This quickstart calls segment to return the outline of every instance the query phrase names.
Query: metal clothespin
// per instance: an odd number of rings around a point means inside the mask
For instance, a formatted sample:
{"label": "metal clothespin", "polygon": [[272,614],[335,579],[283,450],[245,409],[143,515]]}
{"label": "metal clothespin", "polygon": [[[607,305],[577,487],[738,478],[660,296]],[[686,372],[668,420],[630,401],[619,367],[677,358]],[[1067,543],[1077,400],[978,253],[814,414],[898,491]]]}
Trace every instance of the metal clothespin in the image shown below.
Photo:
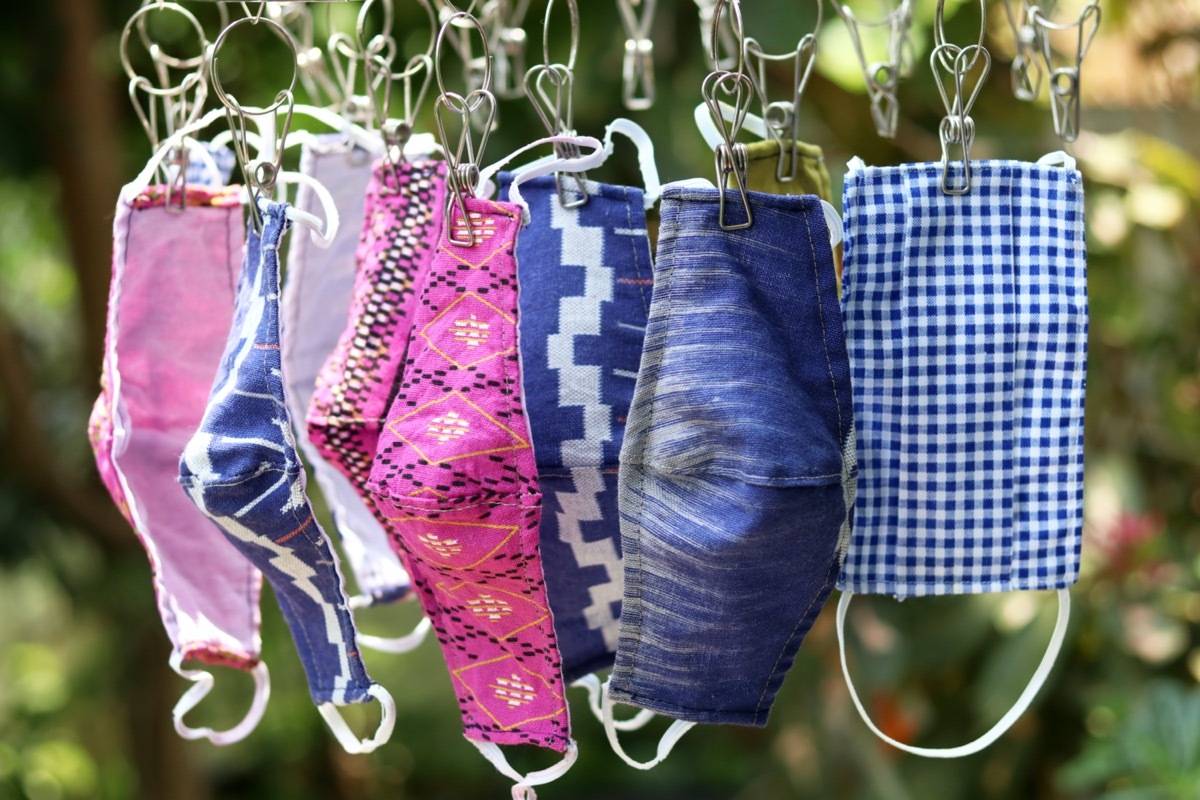
{"label": "metal clothespin", "polygon": [[[341,89],[331,73],[330,67],[321,48],[315,45],[313,16],[307,4],[299,2],[268,3],[267,16],[288,30],[297,44],[300,79],[313,105],[340,110],[344,99]],[[326,20],[330,19],[330,6],[326,3]]]}
{"label": "metal clothespin", "polygon": [[658,0],[616,0],[621,21],[626,37],[622,67],[622,97],[625,107],[630,110],[646,110],[653,106],[655,98],[654,63],[654,43],[650,36]]}
{"label": "metal clothespin", "polygon": [[[713,55],[715,68],[719,70],[730,70],[739,64],[744,55],[742,51],[742,34],[734,29],[733,24],[725,28],[720,27],[720,8],[726,0],[695,0],[699,15],[700,34],[704,45]],[[714,50],[713,39],[714,35],[718,41],[715,46],[719,49]]]}
{"label": "metal clothespin", "polygon": [[[817,2],[817,21],[813,31],[801,38],[795,49],[787,53],[775,55],[765,53],[755,38],[745,38],[745,57],[761,106],[762,117],[769,132],[781,145],[775,178],[781,182],[789,182],[795,179],[798,171],[799,105],[815,64],[817,52],[817,37],[821,24],[823,2]],[[768,76],[767,72],[768,64],[789,61],[793,64],[792,92],[787,100],[770,101],[767,91]]]}
{"label": "metal clothespin", "polygon": [[[970,113],[990,70],[991,56],[983,44],[986,27],[986,11],[985,0],[981,0],[981,23],[978,43],[963,47],[947,42],[944,29],[944,0],[938,0],[934,26],[935,46],[930,57],[930,63],[946,113],[939,126],[939,137],[942,149],[942,170],[941,189],[945,194],[958,195],[969,193],[971,186],[971,171],[970,152],[975,136],[975,125]],[[962,161],[963,177],[960,183],[951,179],[952,161]],[[975,70],[976,65],[981,65],[973,86],[968,89],[968,79]],[[948,74],[953,88],[948,92],[943,72]],[[958,158],[951,158],[951,151],[956,149]]]}
{"label": "metal clothespin", "polygon": [[[530,68],[523,79],[524,94],[530,101],[550,136],[577,136],[573,121],[573,84],[579,37],[579,15],[577,0],[567,0],[571,24],[570,46],[567,63],[550,62],[550,22],[555,0],[549,0],[544,20],[543,47],[543,63]],[[558,198],[563,208],[572,209],[583,205],[589,201],[586,173],[569,173],[575,184],[575,197],[569,197],[565,189],[562,172],[555,172],[555,179]],[[555,155],[561,159],[577,158],[582,154],[578,146],[560,142],[554,144]]]}
{"label": "metal clothespin", "polygon": [[[1049,72],[1049,84],[1052,114],[1056,133],[1062,141],[1068,143],[1076,141],[1081,129],[1081,101],[1080,88],[1082,63],[1098,30],[1101,19],[1101,10],[1098,3],[1092,2],[1084,6],[1075,22],[1056,24],[1045,17],[1040,7],[1034,6],[1029,13],[1033,25],[1038,32],[1038,40],[1041,44],[1043,60]],[[1069,64],[1056,68],[1051,40],[1053,33],[1077,29],[1075,55]]]}
{"label": "metal clothespin", "polygon": [[[466,247],[474,246],[477,240],[471,216],[466,203],[466,197],[475,195],[480,175],[480,162],[493,126],[496,110],[496,100],[491,90],[492,72],[492,57],[486,32],[478,20],[466,12],[456,12],[445,19],[440,27],[434,49],[434,72],[440,92],[435,104],[435,117],[441,142],[446,154],[448,199],[447,220],[447,239],[453,244]],[[448,38],[457,38],[455,31],[467,24],[478,33],[484,44],[485,69],[482,74],[482,86],[461,94],[447,90],[442,71],[443,46]],[[458,117],[461,129],[453,148],[447,130],[446,115]],[[478,127],[481,132],[477,143],[472,127]],[[454,224],[454,208],[458,210],[459,224]],[[479,119],[483,125],[473,125],[473,119]]]}
{"label": "metal clothespin", "polygon": [[[136,114],[154,151],[158,150],[161,142],[199,117],[207,95],[207,84],[203,75],[205,55],[209,45],[204,31],[197,18],[185,8],[173,2],[150,0],[132,14],[121,35],[119,50],[122,67],[129,79],[128,92]],[[199,38],[200,55],[190,58],[179,58],[166,54],[150,37],[146,27],[146,19],[151,13],[169,11],[183,16]],[[168,209],[182,212],[186,207],[186,174],[188,163],[187,147],[181,144],[163,160],[159,168],[159,180],[167,187],[165,204]],[[157,83],[136,72],[129,51],[131,34],[135,29],[152,58]],[[188,71],[177,84],[170,75],[171,69]],[[173,202],[178,195],[179,203]]]}
{"label": "metal clothespin", "polygon": [[[739,0],[718,0],[713,12],[710,45],[710,54],[714,68],[704,80],[701,92],[722,139],[713,152],[719,195],[719,223],[722,230],[730,231],[748,228],[753,224],[753,216],[749,201],[746,180],[748,165],[748,156],[745,144],[736,141],[755,94],[754,83],[745,71],[745,41]],[[734,70],[722,69],[720,22],[723,9],[726,4],[731,6],[731,23],[737,43]],[[727,217],[727,195],[731,178],[737,186],[745,219],[738,222],[730,222]],[[722,98],[726,99],[725,104],[733,108],[732,118],[728,123],[722,109]]]}
{"label": "metal clothespin", "polygon": [[[225,27],[216,41],[209,49],[208,66],[210,81],[215,94],[225,107],[232,135],[232,143],[249,195],[252,222],[255,231],[262,234],[263,220],[258,204],[260,198],[273,196],[278,175],[281,170],[282,154],[290,128],[295,101],[294,92],[299,72],[297,45],[289,32],[275,20],[263,15],[265,2],[257,13],[235,20]],[[263,108],[244,106],[231,94],[224,90],[219,75],[219,51],[232,30],[247,24],[252,25],[263,24],[285,42],[292,54],[293,74],[288,88],[279,92],[270,106]],[[247,125],[248,118],[253,118],[259,129],[262,149],[252,158]]]}
{"label": "metal clothespin", "polygon": [[502,99],[517,99],[523,96],[522,78],[526,73],[527,35],[523,25],[531,0],[490,0],[495,5],[487,10],[495,21],[494,48],[494,72],[495,94]]}
{"label": "metal clothespin", "polygon": [[[895,138],[899,116],[898,88],[900,79],[911,74],[913,56],[909,33],[912,23],[912,8],[910,0],[899,0],[895,7],[880,20],[860,21],[848,5],[835,2],[834,6],[846,24],[863,72],[873,120],[878,134],[886,138]],[[862,28],[887,29],[888,41],[884,61],[868,61],[863,41]]]}
{"label": "metal clothespin", "polygon": [[[412,135],[417,112],[423,102],[433,78],[433,51],[436,32],[436,17],[432,5],[426,0],[418,0],[426,12],[431,28],[430,42],[425,52],[412,56],[398,72],[393,68],[398,56],[398,48],[391,32],[393,23],[391,0],[381,0],[385,13],[385,24],[383,32],[367,40],[366,35],[366,19],[375,0],[367,0],[360,9],[357,26],[357,45],[362,54],[366,73],[367,95],[371,108],[374,122],[381,134],[385,145],[383,163],[395,179],[396,166],[405,161],[404,148]],[[402,107],[400,117],[392,117],[393,88],[398,83],[402,88]]]}
{"label": "metal clothespin", "polygon": [[[1044,74],[1042,65],[1038,30],[1033,24],[1030,14],[1031,6],[1026,0],[1003,0],[1006,16],[1014,38],[1015,53],[1011,68],[1011,79],[1014,96],[1021,101],[1035,101],[1039,94]],[[1013,7],[1015,1],[1020,7],[1019,15]]]}

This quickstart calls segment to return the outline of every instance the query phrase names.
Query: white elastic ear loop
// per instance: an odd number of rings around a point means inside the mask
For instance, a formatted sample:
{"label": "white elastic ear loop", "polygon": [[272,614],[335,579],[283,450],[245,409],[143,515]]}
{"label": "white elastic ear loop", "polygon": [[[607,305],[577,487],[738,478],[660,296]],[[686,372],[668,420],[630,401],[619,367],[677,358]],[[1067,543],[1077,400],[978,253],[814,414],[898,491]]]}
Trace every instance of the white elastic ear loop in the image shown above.
{"label": "white elastic ear loop", "polygon": [[151,157],[141,172],[121,190],[121,199],[128,204],[144,191],[149,185],[162,162],[173,149],[184,143],[189,137],[224,117],[224,109],[214,109],[204,115],[194,123],[178,130],[160,144],[159,148]]}
{"label": "white elastic ear loop", "polygon": [[[724,139],[712,118],[709,107],[706,103],[701,103],[694,109],[694,120],[701,135],[710,149],[715,151],[719,145],[724,144]],[[763,119],[755,114],[747,113],[743,120],[741,130],[751,133],[763,140],[774,138],[769,132]],[[719,106],[726,122],[733,122],[737,115],[733,106],[719,101]]]}
{"label": "white elastic ear loop", "polygon": [[391,638],[381,637],[358,633],[356,637],[358,643],[362,646],[375,651],[396,654],[401,654],[409,652],[417,648],[423,643],[432,627],[428,618],[423,618],[415,627],[412,632],[404,636]]}
{"label": "white elastic ear loop", "polygon": [[340,226],[340,215],[336,203],[327,188],[312,176],[297,172],[281,172],[277,177],[277,183],[282,184],[292,183],[306,186],[314,192],[325,214],[325,221],[316,215],[302,211],[289,203],[286,213],[287,218],[300,225],[309,229],[313,243],[323,249],[327,249],[332,245]]}
{"label": "white elastic ear loop", "polygon": [[604,142],[605,158],[613,153],[613,133],[620,133],[629,139],[635,145],[644,186],[644,208],[651,209],[659,198],[662,190],[660,175],[657,167],[653,140],[641,126],[626,118],[617,118],[606,128]]}
{"label": "white elastic ear loop", "polygon": [[563,143],[591,149],[590,153],[579,157],[565,159],[554,157],[541,160],[514,177],[509,189],[509,201],[521,206],[524,221],[528,221],[528,206],[519,192],[519,185],[528,180],[561,171],[573,172],[594,169],[603,163],[605,156],[602,143],[593,137],[550,136],[537,140],[518,149],[499,161],[483,169],[480,174],[477,189],[488,183],[496,173],[518,156],[532,149],[548,144]]}
{"label": "white elastic ear loop", "polygon": [[[604,722],[601,705],[602,685],[598,676],[594,674],[588,674],[574,681],[571,686],[583,688],[588,692],[588,707],[599,722]],[[632,731],[641,729],[657,715],[649,709],[640,709],[634,717],[622,720],[614,720],[613,727],[620,731]]]}
{"label": "white elastic ear loop", "polygon": [[844,591],[839,600],[836,619],[836,623],[842,669],[851,698],[862,720],[877,737],[902,751],[918,756],[947,759],[963,757],[977,753],[989,746],[1002,736],[1028,708],[1050,673],[1063,643],[1068,624],[1070,608],[1069,589],[1058,589],[1059,607],[1057,621],[1047,650],[1030,681],[1013,706],[991,729],[972,742],[954,748],[921,748],[902,743],[884,734],[870,719],[859,698],[850,676],[847,662],[844,635],[845,616],[853,593]]}
{"label": "white elastic ear loop", "polygon": [[1038,165],[1053,166],[1060,166],[1068,170],[1076,170],[1076,159],[1071,155],[1065,151],[1059,150],[1047,154],[1038,160]]}
{"label": "white elastic ear loop", "polygon": [[841,215],[835,207],[821,197],[820,201],[829,232],[830,243],[831,249],[835,249],[844,239],[844,227]]}
{"label": "white elastic ear loop", "polygon": [[395,724],[395,702],[389,692],[378,684],[372,684],[368,689],[369,694],[379,700],[382,710],[381,720],[374,736],[370,739],[359,739],[350,729],[338,710],[337,706],[332,703],[323,703],[316,707],[335,738],[347,753],[354,755],[371,753],[390,740]]}
{"label": "white elastic ear loop", "polygon": [[559,142],[571,144],[583,148],[590,148],[591,152],[576,158],[554,159],[513,177],[509,190],[509,201],[521,207],[524,222],[528,222],[529,209],[520,192],[520,185],[529,180],[561,171],[568,172],[582,172],[596,168],[603,164],[605,155],[602,143],[593,137],[548,137],[533,145]]}
{"label": "white elastic ear loop", "polygon": [[609,683],[605,682],[601,688],[601,699],[602,721],[611,749],[627,764],[637,769],[648,770],[658,765],[667,757],[678,742],[697,723],[683,720],[675,720],[662,735],[658,745],[655,758],[648,762],[637,762],[626,754],[619,741],[617,724],[613,715],[613,703],[609,690]]}
{"label": "white elastic ear loop", "polygon": [[578,757],[578,749],[574,740],[569,741],[562,759],[551,767],[523,775],[511,767],[499,746],[492,742],[484,742],[468,739],[479,751],[499,772],[515,782],[512,791],[512,800],[536,800],[537,795],[532,787],[549,783],[561,777],[573,766]]}
{"label": "white elastic ear loop", "polygon": [[207,739],[215,745],[223,746],[241,741],[255,729],[263,717],[270,695],[270,679],[266,663],[260,660],[251,671],[255,683],[254,698],[246,715],[237,725],[225,731],[215,731],[210,728],[192,728],[183,723],[183,717],[198,704],[214,687],[214,679],[211,673],[201,670],[184,669],[182,665],[182,653],[176,652],[170,658],[170,665],[176,673],[194,683],[180,698],[172,712],[175,730],[180,737],[189,740]]}

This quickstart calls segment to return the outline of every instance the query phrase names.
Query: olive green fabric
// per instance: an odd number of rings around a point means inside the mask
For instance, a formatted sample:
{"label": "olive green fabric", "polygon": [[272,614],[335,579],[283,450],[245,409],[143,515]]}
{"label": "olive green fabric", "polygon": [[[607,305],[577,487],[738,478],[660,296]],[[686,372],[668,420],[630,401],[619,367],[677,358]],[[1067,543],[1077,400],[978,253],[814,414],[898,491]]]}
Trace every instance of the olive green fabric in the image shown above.
{"label": "olive green fabric", "polygon": [[[780,181],[777,176],[781,149],[785,151],[782,172],[785,176],[791,174],[791,140],[786,140],[782,143],[774,138],[751,143],[747,145],[748,162],[746,180],[748,190],[779,195],[791,195],[812,194],[832,203],[831,181],[821,147],[801,142],[796,142],[797,161],[794,178],[789,181]],[[834,260],[838,291],[841,291],[842,249],[840,243],[834,250]],[[731,175],[728,183],[731,187],[736,184]]]}
{"label": "olive green fabric", "polygon": [[[748,144],[747,188],[753,191],[779,195],[813,194],[828,201],[832,201],[831,180],[825,164],[823,153],[820,147],[801,142],[796,143],[797,162],[794,180],[781,182],[776,176],[780,161],[781,144],[778,140],[768,139]],[[791,140],[782,143],[783,152],[783,172],[785,176],[791,174]]]}

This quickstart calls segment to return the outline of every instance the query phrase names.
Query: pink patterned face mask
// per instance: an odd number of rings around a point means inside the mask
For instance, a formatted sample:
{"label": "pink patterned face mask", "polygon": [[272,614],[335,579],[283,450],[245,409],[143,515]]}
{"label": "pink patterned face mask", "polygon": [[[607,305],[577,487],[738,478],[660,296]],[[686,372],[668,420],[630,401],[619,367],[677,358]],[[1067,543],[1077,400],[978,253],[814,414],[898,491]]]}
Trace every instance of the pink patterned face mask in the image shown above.
{"label": "pink patterned face mask", "polygon": [[462,247],[449,240],[465,238],[461,218],[455,206],[419,298],[406,368],[382,435],[369,485],[398,550],[405,554],[426,611],[441,642],[460,704],[466,736],[506,774],[529,785],[545,781],[518,775],[506,765],[497,745],[530,744],[567,753],[561,765],[543,773],[561,774],[574,759],[560,663],[538,550],[541,499],[531,438],[523,408],[517,337],[517,275],[514,251],[522,211],[519,205],[465,198],[476,244]]}
{"label": "pink patterned face mask", "polygon": [[378,164],[367,190],[363,228],[356,256],[358,266],[348,320],[335,347],[320,370],[307,416],[308,437],[324,459],[340,471],[373,509],[373,498],[365,491],[371,463],[407,351],[417,293],[433,259],[433,247],[443,222],[446,186],[444,161],[399,164],[394,171]]}
{"label": "pink patterned face mask", "polygon": [[[118,204],[114,225],[114,255],[101,393],[90,420],[89,433],[101,477],[121,511],[132,524],[151,561],[159,611],[172,645],[171,666],[196,685],[175,706],[175,727],[181,736],[226,744],[243,739],[261,719],[268,695],[268,672],[260,659],[259,602],[261,576],[179,490],[174,474],[181,451],[202,418],[208,393],[233,318],[233,302],[244,234],[238,187],[211,190],[188,186],[185,209],[165,208],[166,190],[150,188]],[[186,659],[253,672],[257,687],[255,700],[245,719],[229,731],[187,728],[181,718],[210,691],[214,683],[211,673],[182,667]]]}

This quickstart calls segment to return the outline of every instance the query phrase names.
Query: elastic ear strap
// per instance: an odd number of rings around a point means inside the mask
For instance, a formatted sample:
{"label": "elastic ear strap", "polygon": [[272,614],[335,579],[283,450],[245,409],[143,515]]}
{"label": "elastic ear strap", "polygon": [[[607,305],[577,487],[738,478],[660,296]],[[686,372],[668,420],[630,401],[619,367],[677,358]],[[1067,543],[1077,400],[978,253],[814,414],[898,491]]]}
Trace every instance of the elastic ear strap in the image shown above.
{"label": "elastic ear strap", "polygon": [[602,142],[592,137],[565,137],[558,136],[546,138],[527,147],[548,143],[563,143],[591,149],[590,153],[576,158],[554,159],[527,170],[518,175],[514,176],[509,188],[509,200],[522,208],[525,215],[528,216],[528,207],[520,192],[520,185],[529,180],[558,172],[582,172],[599,167],[604,162],[605,154]]}
{"label": "elastic ear strap", "polygon": [[353,755],[370,753],[389,741],[395,725],[395,702],[391,695],[380,684],[372,684],[367,692],[380,701],[382,712],[381,720],[374,736],[370,739],[359,740],[353,733],[333,703],[324,703],[316,707],[336,739],[346,752]]}
{"label": "elastic ear strap", "polygon": [[[589,708],[598,721],[604,722],[603,714],[601,706],[602,686],[599,677],[593,673],[584,676],[573,682],[571,686],[583,688],[587,691]],[[639,730],[657,715],[648,709],[640,709],[634,717],[623,720],[614,720],[613,726],[616,730],[623,731]]]}
{"label": "elastic ear strap", "polygon": [[[715,151],[718,146],[724,143],[724,139],[712,118],[709,108],[706,103],[701,103],[694,109],[694,119],[698,129],[709,148]],[[765,123],[762,118],[748,112],[744,117],[741,130],[749,132],[764,140],[774,138],[767,129]],[[723,102],[718,102],[722,115],[727,122],[732,122],[736,115],[733,107]]]}
{"label": "elastic ear strap", "polygon": [[404,636],[392,638],[379,637],[360,633],[356,637],[359,644],[374,651],[395,654],[407,653],[415,649],[423,643],[432,626],[428,618],[423,618],[410,633]]}
{"label": "elastic ear strap", "polygon": [[905,752],[924,757],[945,759],[962,757],[978,753],[999,739],[1029,707],[1051,671],[1065,638],[1070,611],[1070,600],[1069,589],[1058,589],[1059,607],[1057,621],[1047,650],[1030,681],[1013,706],[991,729],[973,741],[957,747],[940,749],[916,747],[902,743],[884,734],[871,720],[859,698],[850,676],[847,662],[844,635],[845,616],[853,593],[844,591],[839,600],[836,619],[836,623],[842,669],[851,698],[860,716],[872,732],[880,739]]}
{"label": "elastic ear strap", "polygon": [[606,681],[601,690],[601,698],[602,720],[607,738],[613,751],[628,765],[641,770],[649,770],[665,760],[677,743],[697,723],[683,720],[675,720],[664,733],[660,739],[654,759],[648,762],[637,762],[626,754],[621,745],[617,733],[618,729],[613,714],[613,703],[609,690],[609,685]]}
{"label": "elastic ear strap", "polygon": [[171,656],[170,665],[175,672],[194,683],[181,697],[173,709],[173,720],[175,729],[179,736],[188,740],[206,739],[215,745],[223,746],[241,741],[255,729],[263,717],[270,696],[270,678],[265,662],[260,661],[251,671],[255,684],[254,698],[246,715],[237,725],[225,731],[215,731],[210,728],[192,728],[183,723],[183,717],[208,695],[214,685],[214,678],[209,672],[182,668],[182,654],[177,652]]}
{"label": "elastic ear strap", "polygon": [[1076,159],[1066,151],[1058,150],[1047,154],[1039,159],[1037,163],[1040,165],[1051,166],[1061,166],[1066,169],[1072,171],[1076,169]]}
{"label": "elastic ear strap", "polygon": [[661,181],[655,158],[654,143],[645,130],[634,122],[624,118],[617,118],[606,128],[604,144],[606,158],[613,153],[613,133],[620,133],[629,139],[636,146],[640,169],[642,174],[644,190],[644,205],[646,209],[652,208],[661,195]]}
{"label": "elastic ear strap", "polygon": [[224,116],[224,109],[214,109],[204,115],[194,123],[178,130],[164,141],[151,157],[141,172],[128,184],[122,190],[121,197],[126,203],[130,202],[140,194],[149,184],[164,158],[175,148],[184,143],[188,137],[206,127]]}
{"label": "elastic ear strap", "polygon": [[501,773],[516,783],[512,788],[512,797],[516,800],[536,800],[536,794],[531,787],[548,784],[564,775],[574,764],[578,756],[578,747],[573,740],[569,741],[562,760],[548,768],[523,775],[512,768],[499,746],[492,742],[483,742],[472,739],[468,739],[491,764]]}
{"label": "elastic ear strap", "polygon": [[328,189],[311,175],[297,172],[280,172],[276,181],[281,184],[292,183],[304,185],[315,194],[325,214],[325,221],[313,214],[302,211],[289,203],[285,216],[296,223],[302,225],[310,230],[313,243],[324,250],[332,245],[340,226],[340,215],[337,205]]}
{"label": "elastic ear strap", "polygon": [[482,186],[513,160],[527,152],[543,145],[560,143],[588,147],[600,153],[599,163],[590,162],[596,157],[596,152],[580,159],[562,159],[555,156],[548,156],[537,160],[521,168],[519,175],[534,172],[530,177],[536,177],[564,170],[566,166],[576,167],[576,162],[589,159],[588,164],[579,170],[595,169],[603,160],[603,148],[599,141],[592,137],[548,136],[530,143],[510,153],[499,161],[483,169],[479,174],[478,186]]}
{"label": "elastic ear strap", "polygon": [[830,243],[831,249],[837,247],[844,239],[844,227],[841,215],[835,207],[829,202],[821,198],[820,201],[829,233]]}

